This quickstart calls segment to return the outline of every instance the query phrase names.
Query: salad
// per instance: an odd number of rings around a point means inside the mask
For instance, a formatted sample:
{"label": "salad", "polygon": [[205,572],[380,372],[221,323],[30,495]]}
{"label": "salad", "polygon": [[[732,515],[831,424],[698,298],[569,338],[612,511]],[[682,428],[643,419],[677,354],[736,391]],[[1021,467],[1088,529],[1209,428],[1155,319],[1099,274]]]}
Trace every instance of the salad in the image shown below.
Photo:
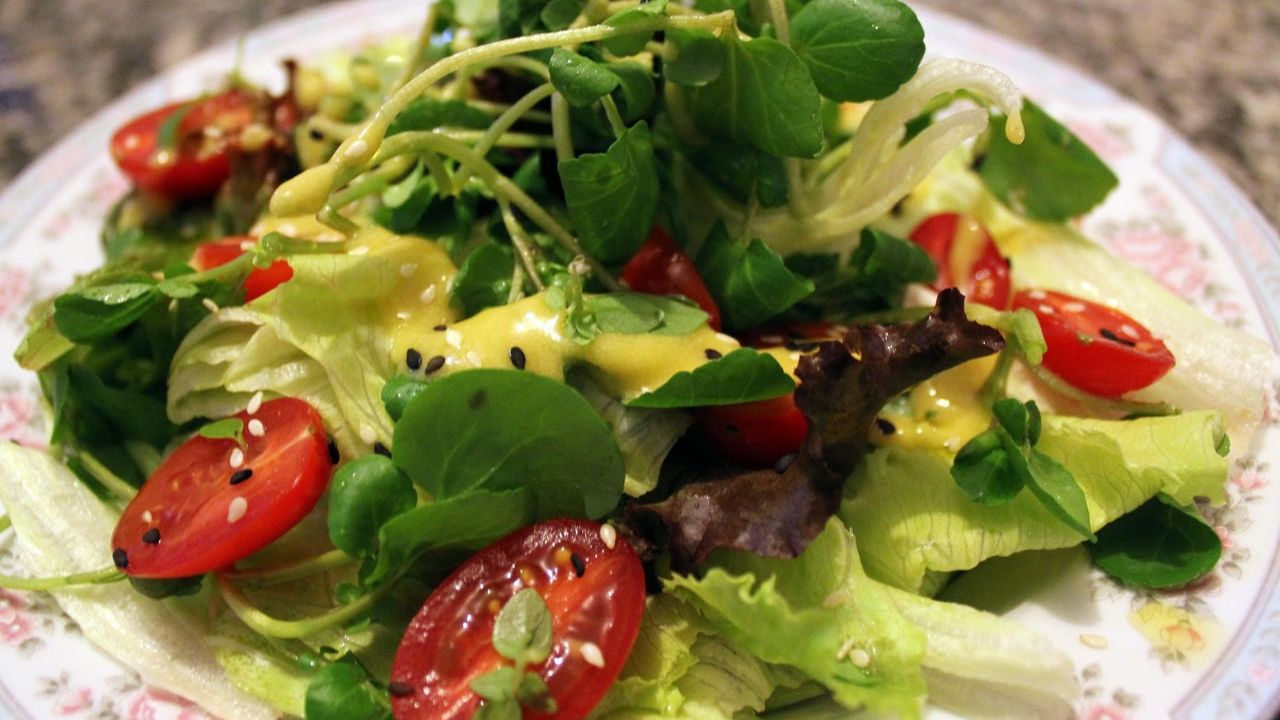
{"label": "salad", "polygon": [[994,557],[1084,545],[1096,566],[1125,584],[1180,587],[1213,570],[1223,547],[1199,508],[1222,503],[1231,446],[1248,447],[1261,417],[1270,356],[1261,342],[1219,325],[1079,234],[1074,223],[1116,187],[1116,175],[1075,136],[989,66],[925,58],[924,32],[911,9],[896,0],[634,2],[445,0],[430,4],[418,38],[287,67],[288,88],[276,95],[231,72],[220,89],[136,117],[113,136],[111,155],[134,186],[102,228],[104,265],[35,309],[16,359],[39,377],[52,427],[49,453],[0,444],[0,532],[13,531],[30,576],[0,576],[0,587],[51,591],[89,638],[154,683],[227,718],[837,718],[857,712],[917,718],[929,704],[971,717],[1069,717],[1079,688],[1069,659],[1033,629],[945,599],[952,579]]}

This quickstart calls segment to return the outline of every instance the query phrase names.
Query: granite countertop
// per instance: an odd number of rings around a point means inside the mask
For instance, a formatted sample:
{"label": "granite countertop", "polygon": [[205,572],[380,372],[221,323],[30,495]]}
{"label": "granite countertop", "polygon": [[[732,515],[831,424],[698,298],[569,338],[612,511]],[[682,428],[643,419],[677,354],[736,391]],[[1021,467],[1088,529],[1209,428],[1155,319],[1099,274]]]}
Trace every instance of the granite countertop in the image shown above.
{"label": "granite countertop", "polygon": [[[1224,0],[1208,3],[1192,0],[993,0],[922,0],[924,4],[973,21],[1035,47],[1086,70],[1163,117],[1231,176],[1274,224],[1280,223],[1280,4],[1271,0]],[[5,0],[0,5],[0,187],[60,137],[124,90],[204,47],[231,39],[262,23],[320,3],[313,0],[221,0],[216,3],[192,3],[161,0],[120,0],[86,3],[81,0]]]}

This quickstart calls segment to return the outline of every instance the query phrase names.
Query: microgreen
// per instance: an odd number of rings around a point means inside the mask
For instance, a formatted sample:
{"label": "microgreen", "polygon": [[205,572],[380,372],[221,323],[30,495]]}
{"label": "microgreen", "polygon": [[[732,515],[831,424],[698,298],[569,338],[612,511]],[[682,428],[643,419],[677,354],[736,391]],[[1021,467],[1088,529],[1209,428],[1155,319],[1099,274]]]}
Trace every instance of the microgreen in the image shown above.
{"label": "microgreen", "polygon": [[712,229],[697,259],[697,264],[709,289],[719,304],[727,327],[734,330],[745,330],[758,325],[781,313],[813,292],[815,284],[788,269],[782,258],[759,239],[744,242],[731,237],[722,222]]}
{"label": "microgreen", "polygon": [[602,262],[609,264],[624,262],[636,252],[648,236],[658,206],[659,178],[648,124],[641,122],[628,129],[602,154],[588,154],[560,162],[558,169],[570,215],[584,248]]}
{"label": "microgreen", "polygon": [[1222,544],[1217,532],[1192,508],[1181,506],[1162,493],[1098,531],[1097,540],[1088,546],[1095,564],[1109,574],[1124,582],[1142,587],[1165,588],[1186,584],[1212,571],[1221,556]]}
{"label": "microgreen", "polygon": [[1038,408],[1034,400],[1022,403],[1014,399],[1006,398],[995,403],[992,410],[996,422],[993,428],[978,435],[960,449],[952,465],[952,475],[960,489],[974,501],[993,506],[1007,503],[1026,488],[1056,517],[1086,538],[1095,539],[1090,522],[1090,515],[1083,491],[1071,472],[1056,460],[1034,448],[1040,437],[1041,420]]}
{"label": "microgreen", "polygon": [[232,439],[239,445],[244,446],[244,421],[239,418],[232,417],[208,423],[200,428],[197,432],[199,436],[211,439]]}
{"label": "microgreen", "polygon": [[737,404],[781,396],[793,390],[796,384],[771,355],[746,348],[741,348],[690,371],[678,372],[659,388],[643,394],[627,403],[631,407],[659,408],[700,407],[704,406]]}
{"label": "microgreen", "polygon": [[865,101],[886,97],[914,75],[925,50],[923,29],[912,10],[897,0],[814,0],[800,9],[791,21],[790,29],[793,46],[811,72],[818,90],[826,97],[839,101]]}
{"label": "microgreen", "polygon": [[468,687],[484,700],[476,717],[492,718],[521,717],[520,706],[535,708],[545,713],[555,713],[555,703],[544,680],[534,672],[525,672],[528,666],[542,664],[550,654],[552,647],[552,616],[546,603],[536,590],[527,587],[520,590],[505,603],[495,619],[492,635],[493,648],[504,658],[513,661],[515,666],[501,666],[471,680]]}

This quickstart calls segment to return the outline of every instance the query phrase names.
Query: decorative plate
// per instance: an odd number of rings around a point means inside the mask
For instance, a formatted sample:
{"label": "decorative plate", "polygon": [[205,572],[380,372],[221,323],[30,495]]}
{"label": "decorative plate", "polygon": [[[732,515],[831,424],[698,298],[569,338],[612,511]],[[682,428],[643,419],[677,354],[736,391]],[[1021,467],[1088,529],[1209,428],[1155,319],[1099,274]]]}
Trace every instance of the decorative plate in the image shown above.
{"label": "decorative plate", "polygon": [[[1209,578],[1171,592],[1124,590],[1089,567],[1082,552],[1060,551],[1033,590],[1010,605],[1009,615],[1050,636],[1074,658],[1084,692],[1076,707],[1082,720],[1124,720],[1142,718],[1272,718],[1280,706],[1280,487],[1273,486],[1272,464],[1280,465],[1280,407],[1272,384],[1260,440],[1231,466],[1228,503],[1209,518],[1224,542],[1223,561]],[[921,10],[931,55],[964,57],[998,67],[1090,144],[1122,177],[1122,187],[1083,223],[1086,232],[1214,317],[1280,347],[1280,239],[1238,190],[1158,119],[1087,76],[1037,52],[947,16]],[[235,63],[236,49],[231,44],[197,56],[127,94],[83,125],[23,173],[0,197],[0,437],[40,448],[46,435],[36,382],[10,359],[21,337],[27,309],[99,263],[98,234],[101,219],[128,186],[109,160],[107,142],[115,128],[142,111],[213,87]],[[0,718],[204,718],[198,708],[142,684],[137,676],[91,646],[47,594],[0,592]],[[320,8],[262,28],[243,39],[248,75],[278,86],[284,81],[276,61],[284,57],[313,58],[396,34],[411,34],[424,13],[420,3],[364,0]],[[0,572],[14,572],[13,532],[0,533]]]}

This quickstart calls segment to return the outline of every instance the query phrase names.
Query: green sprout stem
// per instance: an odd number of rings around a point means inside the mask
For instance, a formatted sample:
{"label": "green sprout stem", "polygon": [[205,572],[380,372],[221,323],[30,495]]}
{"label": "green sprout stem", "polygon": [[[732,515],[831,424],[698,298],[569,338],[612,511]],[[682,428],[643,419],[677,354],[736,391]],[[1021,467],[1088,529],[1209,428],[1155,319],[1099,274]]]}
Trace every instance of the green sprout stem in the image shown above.
{"label": "green sprout stem", "polygon": [[348,604],[318,616],[301,620],[281,620],[268,615],[256,607],[225,573],[218,573],[217,584],[224,600],[235,615],[251,629],[263,636],[286,639],[298,639],[311,636],[328,629],[345,624],[369,609],[392,589],[394,582],[389,582]]}
{"label": "green sprout stem", "polygon": [[604,95],[600,99],[615,137],[619,137],[626,131],[626,126],[622,119],[618,108],[612,97],[608,95]]}
{"label": "green sprout stem", "polygon": [[356,560],[341,550],[332,550],[321,554],[288,562],[240,570],[233,570],[223,573],[229,578],[240,581],[252,581],[255,586],[262,587],[284,583],[312,576],[354,564]]}
{"label": "green sprout stem", "polygon": [[130,500],[136,495],[137,491],[133,486],[118,476],[88,452],[80,451],[76,456],[91,476],[113,495],[121,500]]}
{"label": "green sprout stem", "polygon": [[13,590],[36,591],[47,591],[87,585],[99,585],[125,580],[125,575],[114,567],[110,567],[97,570],[54,577],[34,578],[19,577],[0,574],[0,587]]}
{"label": "green sprout stem", "polygon": [[552,129],[557,158],[558,162],[562,163],[573,159],[575,155],[572,139],[569,109],[567,102],[561,93],[552,94],[551,101]]}

